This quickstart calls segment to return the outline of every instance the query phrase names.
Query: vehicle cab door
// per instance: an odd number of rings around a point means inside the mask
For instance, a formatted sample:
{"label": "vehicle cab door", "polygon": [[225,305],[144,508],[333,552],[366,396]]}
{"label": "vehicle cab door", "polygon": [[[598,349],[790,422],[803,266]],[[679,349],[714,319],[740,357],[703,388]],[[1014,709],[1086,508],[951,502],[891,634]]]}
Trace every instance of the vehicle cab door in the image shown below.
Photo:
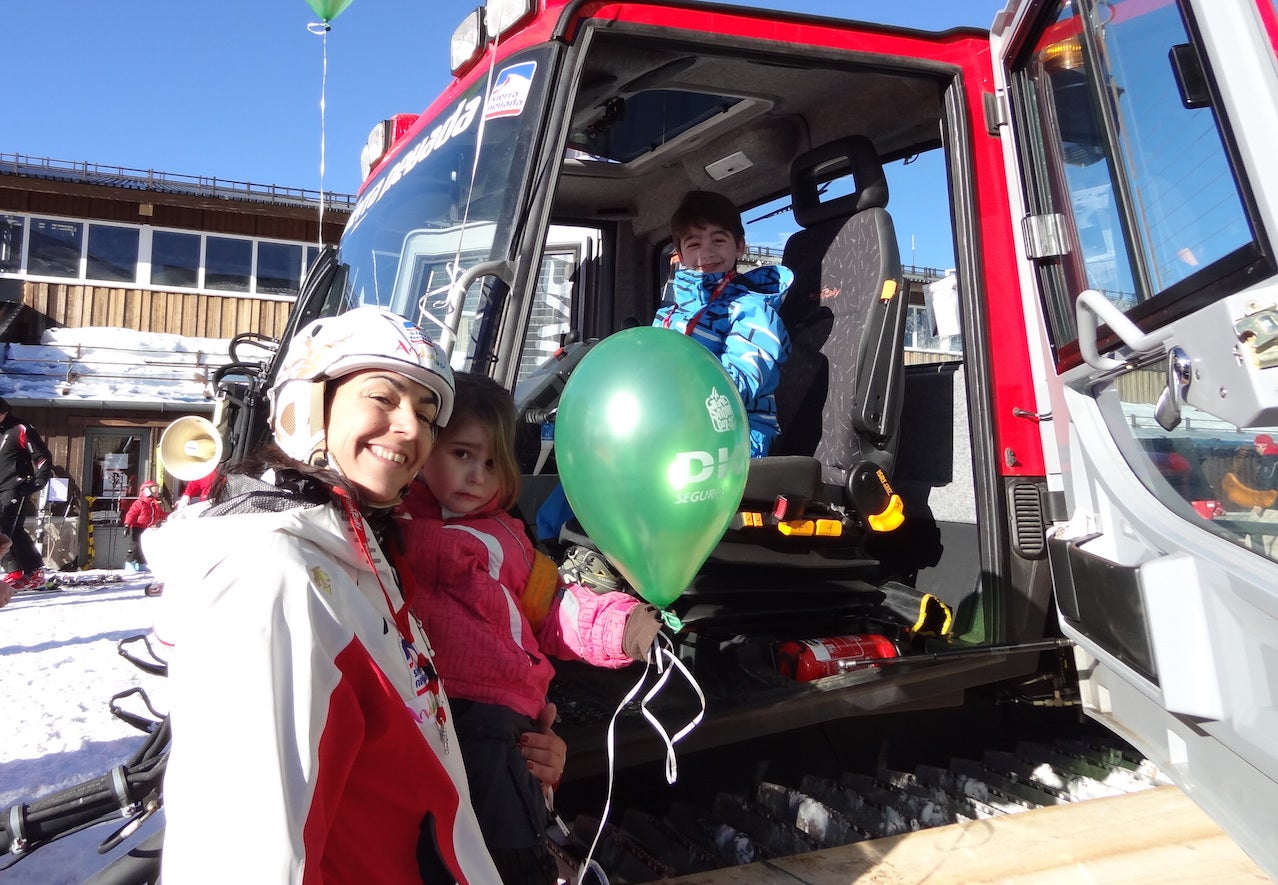
{"label": "vehicle cab door", "polygon": [[989,98],[1005,145],[1021,282],[1031,348],[1042,355],[1038,413],[1057,513],[1047,539],[1061,630],[1075,642],[1085,709],[1156,762],[1273,876],[1278,876],[1278,842],[1273,835],[1278,796],[1278,418],[1278,279],[1273,238],[1278,234],[1278,70],[1273,39],[1278,30],[1274,0],[1012,0],[993,25],[997,94]]}

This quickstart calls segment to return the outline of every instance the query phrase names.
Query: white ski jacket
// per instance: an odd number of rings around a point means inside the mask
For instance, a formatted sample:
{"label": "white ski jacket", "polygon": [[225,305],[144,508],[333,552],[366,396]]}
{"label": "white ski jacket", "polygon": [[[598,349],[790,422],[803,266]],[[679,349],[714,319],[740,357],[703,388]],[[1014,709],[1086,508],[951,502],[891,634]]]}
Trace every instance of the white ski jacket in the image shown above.
{"label": "white ski jacket", "polygon": [[[368,542],[362,547],[348,517],[332,504],[299,502],[286,511],[207,514],[207,505],[195,506],[145,535],[145,554],[165,588],[156,636],[169,647],[173,741],[163,790],[167,824],[162,860],[164,880],[171,883],[230,882],[348,883],[461,882],[482,885],[499,882],[469,801],[467,782],[445,697],[417,652],[431,653],[415,619],[391,611],[405,609],[399,586],[366,521],[355,514]],[[250,478],[249,482],[279,499],[279,490]]]}

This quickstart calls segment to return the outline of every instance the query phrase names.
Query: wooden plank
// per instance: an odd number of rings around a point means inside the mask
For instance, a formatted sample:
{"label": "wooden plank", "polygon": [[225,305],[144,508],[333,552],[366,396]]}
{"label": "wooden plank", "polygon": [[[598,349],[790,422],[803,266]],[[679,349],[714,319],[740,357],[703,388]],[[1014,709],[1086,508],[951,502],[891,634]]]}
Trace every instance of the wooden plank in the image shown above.
{"label": "wooden plank", "polygon": [[238,300],[233,297],[222,298],[221,311],[221,325],[222,333],[221,337],[229,338],[234,336],[239,331],[236,302]]}
{"label": "wooden plank", "polygon": [[1161,787],[1137,793],[1033,810],[1019,814],[952,825],[775,860],[663,880],[664,885],[896,885],[925,882],[929,885],[973,885],[977,883],[1128,885],[1197,882],[1214,884],[1272,881],[1195,803],[1176,787]]}
{"label": "wooden plank", "polygon": [[155,292],[152,299],[150,315],[147,331],[152,331],[161,332],[165,330],[165,326],[167,310],[167,293],[161,292]]}
{"label": "wooden plank", "polygon": [[123,311],[123,325],[128,329],[141,330],[143,291],[134,289],[127,292]]}
{"label": "wooden plank", "polygon": [[65,321],[67,326],[78,327],[85,325],[84,316],[85,287],[77,286],[68,286],[68,308]]}
{"label": "wooden plank", "polygon": [[172,293],[169,299],[169,308],[166,320],[166,333],[181,335],[184,323],[184,312],[187,296],[180,293]]}
{"label": "wooden plank", "polygon": [[195,295],[182,295],[182,301],[183,307],[180,333],[185,337],[195,337],[200,336],[200,330],[197,324],[197,316],[199,301],[199,297]]}
{"label": "wooden plank", "polygon": [[106,300],[106,315],[103,325],[119,328],[124,325],[122,321],[124,316],[127,291],[119,288],[112,288],[107,290],[108,296]]}
{"label": "wooden plank", "polygon": [[91,326],[111,326],[110,305],[112,294],[116,290],[106,287],[96,286],[91,289],[92,297]]}

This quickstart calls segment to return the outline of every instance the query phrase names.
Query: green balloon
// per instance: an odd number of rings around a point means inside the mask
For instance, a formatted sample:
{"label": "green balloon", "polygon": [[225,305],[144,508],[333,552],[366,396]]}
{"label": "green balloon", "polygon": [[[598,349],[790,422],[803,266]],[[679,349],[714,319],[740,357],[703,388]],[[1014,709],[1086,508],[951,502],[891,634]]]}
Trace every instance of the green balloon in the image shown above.
{"label": "green balloon", "polygon": [[554,430],[560,476],[568,502],[590,538],[644,598],[662,610],[680,596],[726,531],[741,501],[749,463],[749,431],[744,405],[725,369],[705,347],[679,332],[658,327],[639,327],[609,336],[590,350],[570,376],[560,399]]}
{"label": "green balloon", "polygon": [[330,22],[349,6],[353,0],[307,0],[308,4],[324,23]]}

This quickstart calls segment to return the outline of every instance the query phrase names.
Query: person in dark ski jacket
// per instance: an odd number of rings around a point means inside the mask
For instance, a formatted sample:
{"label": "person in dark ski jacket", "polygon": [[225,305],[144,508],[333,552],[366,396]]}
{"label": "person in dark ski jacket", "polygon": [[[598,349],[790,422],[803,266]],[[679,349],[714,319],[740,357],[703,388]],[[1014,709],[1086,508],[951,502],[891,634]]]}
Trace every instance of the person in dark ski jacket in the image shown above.
{"label": "person in dark ski jacket", "polygon": [[[218,475],[208,502],[189,505],[142,538],[152,569],[166,587],[155,635],[170,646],[172,747],[165,778],[166,831],[162,856],[162,880],[175,883],[229,882],[495,885],[500,881],[476,821],[448,700],[436,672],[430,644],[410,610],[395,564],[401,553],[394,512],[431,449],[437,427],[448,423],[454,399],[453,378],[443,353],[412,323],[376,308],[363,307],[305,325],[286,347],[270,396],[273,443]],[[235,809],[236,844],[216,846],[215,834],[226,831],[228,807]]]}
{"label": "person in dark ski jacket", "polygon": [[[0,609],[9,603],[12,597],[12,589],[9,584],[0,581]],[[11,539],[6,535],[0,533],[0,556],[6,555],[11,546]]]}
{"label": "person in dark ski jacket", "polygon": [[764,457],[779,431],[774,393],[780,381],[780,367],[790,355],[790,340],[778,312],[783,297],[793,280],[793,272],[781,265],[765,265],[738,273],[737,264],[746,251],[744,228],[739,211],[726,197],[711,191],[689,191],[671,218],[671,232],[678,262],[673,281],[673,302],[659,307],[652,325],[681,331],[703,344],[720,360],[742,398],[750,425],[751,457]]}
{"label": "person in dark ski jacket", "polygon": [[0,560],[4,583],[13,591],[36,589],[44,585],[45,579],[42,557],[25,529],[25,505],[28,497],[44,488],[52,475],[53,463],[48,448],[34,427],[18,420],[13,414],[7,401],[0,397],[0,531],[12,539],[11,549]]}

